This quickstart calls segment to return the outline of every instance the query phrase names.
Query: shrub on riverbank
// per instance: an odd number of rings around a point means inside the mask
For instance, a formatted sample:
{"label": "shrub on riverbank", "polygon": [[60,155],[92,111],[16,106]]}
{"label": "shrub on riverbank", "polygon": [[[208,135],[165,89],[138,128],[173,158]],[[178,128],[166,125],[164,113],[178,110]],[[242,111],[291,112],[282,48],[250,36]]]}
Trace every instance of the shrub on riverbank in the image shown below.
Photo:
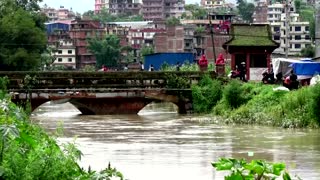
{"label": "shrub on riverbank", "polygon": [[[267,85],[260,83],[244,83],[235,81],[231,81],[223,87],[223,95],[220,101],[212,108],[211,106],[213,115],[220,116],[225,123],[248,124],[254,124],[278,126],[287,128],[288,127],[300,128],[309,127],[319,127],[320,119],[320,84],[313,87],[304,87],[294,91],[274,91],[273,89],[276,85]],[[195,103],[201,103],[201,101],[194,101],[195,107],[199,106]]]}
{"label": "shrub on riverbank", "polygon": [[192,86],[192,97],[194,104],[194,110],[197,112],[204,112],[209,113],[212,109],[218,102],[222,97],[222,85],[220,81],[216,80],[212,80],[209,75],[205,75],[200,81],[198,85]]}

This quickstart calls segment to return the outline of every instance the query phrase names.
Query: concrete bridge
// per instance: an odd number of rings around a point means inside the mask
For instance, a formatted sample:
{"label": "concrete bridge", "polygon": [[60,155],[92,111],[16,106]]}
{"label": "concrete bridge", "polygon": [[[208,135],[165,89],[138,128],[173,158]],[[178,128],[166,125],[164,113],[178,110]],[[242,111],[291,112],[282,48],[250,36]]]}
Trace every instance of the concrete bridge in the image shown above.
{"label": "concrete bridge", "polygon": [[[87,115],[97,114],[101,115],[106,114],[136,114],[148,104],[154,101],[160,101],[171,102],[177,105],[179,109],[179,113],[185,113],[192,112],[191,84],[197,83],[198,81],[205,72],[0,72],[0,77],[9,77],[8,91],[12,94],[12,101],[23,106],[30,102],[32,111],[43,104],[49,101],[53,101],[58,103],[69,102],[78,108],[81,113]],[[213,77],[215,77],[215,72],[207,72]]]}

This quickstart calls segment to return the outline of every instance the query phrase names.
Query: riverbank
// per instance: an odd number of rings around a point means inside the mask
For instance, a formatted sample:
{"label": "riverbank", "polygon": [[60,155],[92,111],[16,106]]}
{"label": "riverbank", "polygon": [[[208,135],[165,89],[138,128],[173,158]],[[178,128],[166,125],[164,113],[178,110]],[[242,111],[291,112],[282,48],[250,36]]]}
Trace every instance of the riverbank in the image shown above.
{"label": "riverbank", "polygon": [[243,83],[239,81],[233,80],[223,86],[221,81],[209,79],[205,76],[198,86],[192,86],[195,111],[201,113],[209,113],[213,116],[219,116],[222,122],[228,124],[249,124],[264,125],[288,128],[319,128],[320,118],[320,85],[304,87],[294,91],[284,91],[280,90],[276,91],[273,89],[280,86],[278,85],[267,85],[260,83]]}

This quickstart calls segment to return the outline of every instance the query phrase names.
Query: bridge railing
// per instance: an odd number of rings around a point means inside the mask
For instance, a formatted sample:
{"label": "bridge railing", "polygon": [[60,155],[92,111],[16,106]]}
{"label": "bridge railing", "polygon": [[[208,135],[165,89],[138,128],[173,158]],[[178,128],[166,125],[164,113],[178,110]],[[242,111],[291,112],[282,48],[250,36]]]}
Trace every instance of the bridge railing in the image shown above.
{"label": "bridge railing", "polygon": [[56,91],[70,89],[68,90],[77,89],[83,89],[81,90],[89,89],[92,91],[104,89],[115,90],[127,89],[162,88],[166,88],[167,79],[173,76],[183,77],[189,80],[190,84],[197,82],[205,73],[209,73],[212,77],[216,76],[215,72],[194,72],[196,71],[188,72],[183,71],[171,72],[132,72],[128,71],[122,72],[76,72],[72,71],[68,72],[63,71],[55,72],[44,72],[22,71],[9,71],[11,72],[1,71],[0,73],[0,77],[9,77],[9,82],[8,89],[12,91],[26,91],[47,90]]}

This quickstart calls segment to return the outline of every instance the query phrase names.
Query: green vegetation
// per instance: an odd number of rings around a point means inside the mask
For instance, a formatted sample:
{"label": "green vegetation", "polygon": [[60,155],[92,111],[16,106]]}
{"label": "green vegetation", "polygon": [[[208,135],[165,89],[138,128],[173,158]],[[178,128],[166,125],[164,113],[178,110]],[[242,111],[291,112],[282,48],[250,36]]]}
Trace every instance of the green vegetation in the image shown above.
{"label": "green vegetation", "polygon": [[211,111],[213,107],[217,104],[222,97],[222,85],[220,81],[216,80],[212,80],[210,76],[209,75],[205,75],[200,81],[198,85],[196,85],[192,86],[192,99],[194,104],[194,108],[195,112],[205,112],[207,113]]}
{"label": "green vegetation", "polygon": [[276,45],[272,40],[271,36],[269,36],[269,30],[267,25],[261,25],[257,26],[253,25],[249,26],[245,25],[235,25],[231,30],[232,36],[233,34],[233,39],[232,41],[228,43],[228,45],[233,46],[276,46]]}
{"label": "green vegetation", "polygon": [[220,158],[218,162],[211,163],[213,164],[211,165],[219,171],[224,171],[226,170],[231,172],[231,174],[226,176],[225,175],[225,180],[269,180],[276,179],[280,177],[284,180],[291,180],[291,179],[290,175],[286,172],[286,165],[283,163],[271,163],[267,162],[264,160],[253,160],[249,163],[245,162],[247,161],[243,159],[237,160],[239,159],[227,158]]}
{"label": "green vegetation", "polygon": [[[244,83],[233,80],[224,86],[222,90],[223,94],[221,99],[218,103],[210,105],[212,107],[207,107],[208,104],[206,101],[201,101],[198,95],[193,98],[195,111],[205,113],[208,109],[212,109],[212,115],[221,117],[221,122],[225,123],[244,124],[254,124],[275,126],[287,128],[303,128],[307,127],[316,128],[320,126],[320,113],[319,109],[320,105],[320,96],[318,92],[320,91],[320,84],[312,87],[304,87],[294,91],[274,91],[275,85],[265,85],[261,83]],[[199,94],[199,90],[203,85],[199,84],[197,88],[193,86],[193,94],[198,94]],[[207,108],[197,108],[199,107],[205,107]]]}
{"label": "green vegetation", "polygon": [[123,180],[122,174],[109,165],[106,169],[100,172],[90,171],[83,170],[77,163],[82,154],[76,147],[74,143],[58,144],[56,140],[61,134],[59,130],[52,136],[47,135],[40,126],[30,121],[28,115],[20,108],[10,101],[11,97],[6,93],[6,85],[8,81],[6,78],[1,78],[0,81],[0,161],[0,178],[9,180],[18,179],[44,179],[109,179],[112,177],[118,177]]}
{"label": "green vegetation", "polygon": [[238,11],[242,18],[242,19],[248,23],[252,23],[253,21],[252,15],[253,15],[255,7],[253,3],[249,3],[245,0],[237,0],[237,7]]}
{"label": "green vegetation", "polygon": [[179,19],[175,17],[168,17],[170,18],[166,19],[166,25],[169,26],[176,26],[181,24],[180,19]]}
{"label": "green vegetation", "polygon": [[108,67],[113,67],[117,66],[120,61],[121,48],[120,43],[120,39],[115,35],[108,35],[103,39],[101,40],[97,38],[87,40],[89,44],[88,49],[95,54],[96,58],[96,67],[99,68],[103,66],[101,65],[105,65]]}
{"label": "green vegetation", "polygon": [[83,13],[83,17],[86,17],[95,20],[97,20],[104,23],[115,22],[124,22],[139,21],[143,21],[143,16],[141,15],[133,15],[125,13],[116,15],[113,15],[109,13],[108,9],[104,8],[99,12],[101,13],[97,14],[94,14],[93,10],[92,12],[91,10]]}
{"label": "green vegetation", "polygon": [[[200,71],[198,64],[194,63],[185,62],[181,65],[180,70],[181,71]],[[161,70],[164,71],[176,71],[176,65],[170,65],[166,63],[164,63],[163,65],[162,63]],[[214,64],[210,63],[208,66],[208,71],[214,71]]]}
{"label": "green vegetation", "polygon": [[185,10],[191,12],[191,16],[187,16],[187,13],[183,14],[182,17],[182,18],[187,19],[207,19],[207,13],[208,13],[206,9],[202,7],[197,4],[188,4],[186,5],[185,6]]}
{"label": "green vegetation", "polygon": [[27,1],[13,0],[1,0],[0,5],[0,70],[4,71],[25,70],[34,70],[38,69],[41,64],[41,54],[46,48],[46,43],[45,28],[44,24],[45,20],[45,16],[41,15],[39,12],[38,0]]}
{"label": "green vegetation", "polygon": [[309,22],[309,33],[311,38],[314,39],[315,37],[315,15],[316,11],[314,6],[309,5],[308,3],[304,2],[301,0],[295,0],[294,3],[296,7],[297,11],[299,14],[302,22],[303,21]]}
{"label": "green vegetation", "polygon": [[310,58],[314,57],[315,53],[315,47],[311,46],[310,46],[306,48],[303,48],[300,53],[302,55],[300,56],[307,57],[312,57]]}

